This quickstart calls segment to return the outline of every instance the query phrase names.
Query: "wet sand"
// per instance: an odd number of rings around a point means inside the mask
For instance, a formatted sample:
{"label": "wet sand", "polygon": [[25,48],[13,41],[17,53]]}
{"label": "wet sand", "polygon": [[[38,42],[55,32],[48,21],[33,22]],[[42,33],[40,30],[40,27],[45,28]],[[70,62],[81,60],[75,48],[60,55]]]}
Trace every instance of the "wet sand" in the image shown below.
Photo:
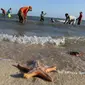
{"label": "wet sand", "polygon": [[[84,71],[85,71],[85,61],[80,58],[82,57],[78,57],[72,56],[66,53],[68,51],[67,47],[63,46],[65,47],[59,47],[48,45],[44,46],[38,45],[31,45],[25,44],[27,45],[22,44],[14,43],[3,41],[1,42],[0,43],[0,85],[38,85],[36,84],[41,85],[50,85],[48,84],[53,85],[84,85],[85,83],[85,75],[75,74],[75,73],[75,72]],[[53,78],[53,82],[49,82],[36,77],[35,77],[28,79],[24,79],[20,74],[19,70],[11,65],[14,65],[12,64],[21,63],[27,63],[25,62],[30,61],[33,60],[38,60],[47,65],[52,66],[50,65],[55,65],[57,68],[57,72],[53,72],[48,74]],[[63,70],[67,72],[69,71],[74,73],[74,74],[70,73],[59,73],[58,70],[61,71]],[[84,55],[83,58],[85,58]]]}
{"label": "wet sand", "polygon": [[[49,44],[47,45],[41,46],[43,45],[36,45],[22,44],[14,43],[5,41],[1,41],[3,42],[0,42],[0,56],[1,58],[12,59],[18,62],[20,62],[24,63],[31,60],[39,60],[45,64],[50,65],[56,65],[60,71],[61,70],[76,71],[85,71],[85,55],[84,55],[80,57],[72,56],[67,53],[68,51],[72,50],[76,51],[74,50],[78,51],[82,49],[80,47],[82,46],[78,47],[78,44],[76,47],[75,44],[66,46],[58,47],[54,45],[54,46]],[[84,52],[85,47],[83,45],[82,52]]]}

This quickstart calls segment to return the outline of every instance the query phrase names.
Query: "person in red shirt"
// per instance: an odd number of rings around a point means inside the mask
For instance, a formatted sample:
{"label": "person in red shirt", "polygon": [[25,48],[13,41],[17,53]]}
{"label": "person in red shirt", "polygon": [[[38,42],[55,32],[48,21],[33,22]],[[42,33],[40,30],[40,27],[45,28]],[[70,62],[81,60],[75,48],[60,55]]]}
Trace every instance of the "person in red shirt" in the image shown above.
{"label": "person in red shirt", "polygon": [[24,23],[26,21],[27,17],[27,15],[28,11],[32,11],[32,7],[30,6],[26,6],[28,7],[21,7],[18,12],[19,20],[20,23]]}
{"label": "person in red shirt", "polygon": [[77,23],[79,26],[82,20],[82,18],[83,16],[81,11],[80,14],[78,18],[77,17],[78,23]]}
{"label": "person in red shirt", "polygon": [[2,13],[2,14],[5,18],[6,12],[3,8],[2,8],[1,7]]}

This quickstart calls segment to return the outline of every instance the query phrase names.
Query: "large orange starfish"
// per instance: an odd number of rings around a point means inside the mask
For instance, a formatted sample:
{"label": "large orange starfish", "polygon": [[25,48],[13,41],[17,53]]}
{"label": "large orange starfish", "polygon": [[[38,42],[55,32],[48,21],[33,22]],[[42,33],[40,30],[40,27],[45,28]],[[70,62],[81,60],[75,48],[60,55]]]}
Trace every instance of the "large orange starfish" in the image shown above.
{"label": "large orange starfish", "polygon": [[16,65],[12,65],[18,68],[22,73],[23,71],[24,77],[24,78],[28,78],[27,79],[34,76],[38,76],[43,78],[44,79],[49,80],[47,81],[52,81],[52,79],[47,73],[49,72],[56,71],[56,66],[50,66],[52,67],[46,66],[45,65],[40,63],[39,61],[35,61],[32,67],[28,67],[19,65],[20,64]]}

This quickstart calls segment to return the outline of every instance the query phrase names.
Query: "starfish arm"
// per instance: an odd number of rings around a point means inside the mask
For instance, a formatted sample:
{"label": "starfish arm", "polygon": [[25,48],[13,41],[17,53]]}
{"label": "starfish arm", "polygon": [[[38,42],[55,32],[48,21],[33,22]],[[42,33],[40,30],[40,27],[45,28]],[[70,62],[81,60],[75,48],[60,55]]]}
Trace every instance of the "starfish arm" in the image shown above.
{"label": "starfish arm", "polygon": [[24,73],[24,78],[29,79],[31,77],[37,76],[38,75],[38,71],[37,68],[33,68],[33,69],[28,72],[29,73]]}
{"label": "starfish arm", "polygon": [[30,79],[29,78],[31,77],[38,76],[46,80],[51,81],[52,81],[52,78],[46,73],[40,69],[39,70],[27,73],[24,73],[24,78]]}
{"label": "starfish arm", "polygon": [[38,75],[37,72],[33,72],[31,73],[24,73],[24,78],[29,79],[30,78]]}
{"label": "starfish arm", "polygon": [[44,71],[47,73],[49,72],[56,71],[56,66],[50,66],[52,67],[48,66],[44,66],[46,65],[40,63],[39,61],[35,61],[35,67],[39,67]]}
{"label": "starfish arm", "polygon": [[45,70],[46,73],[54,71],[56,71],[56,66],[50,66],[52,67],[47,67]]}
{"label": "starfish arm", "polygon": [[39,76],[48,81],[52,81],[52,79],[47,73],[40,69],[38,75]]}
{"label": "starfish arm", "polygon": [[35,62],[34,60],[34,67],[40,67],[40,63],[37,59]]}
{"label": "starfish arm", "polygon": [[29,71],[31,68],[24,66],[17,64],[19,65],[12,65],[14,66],[20,70],[20,71],[25,72],[29,72]]}

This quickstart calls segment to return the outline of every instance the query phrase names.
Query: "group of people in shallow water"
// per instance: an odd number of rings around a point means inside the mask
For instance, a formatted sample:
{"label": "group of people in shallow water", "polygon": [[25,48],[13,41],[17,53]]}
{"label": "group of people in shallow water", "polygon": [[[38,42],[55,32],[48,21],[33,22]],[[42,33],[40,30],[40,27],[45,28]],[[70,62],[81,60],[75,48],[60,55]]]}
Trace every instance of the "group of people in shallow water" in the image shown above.
{"label": "group of people in shallow water", "polygon": [[74,17],[76,16],[70,16],[67,12],[65,15],[66,18],[64,24],[75,24],[77,21],[77,23],[79,26],[82,20],[82,18],[83,16],[81,11],[80,14],[78,18]]}
{"label": "group of people in shallow water", "polygon": [[1,8],[2,14],[5,19],[6,14],[10,19],[11,15],[11,12],[12,8],[9,8],[7,12],[6,11],[5,9]]}
{"label": "group of people in shallow water", "polygon": [[[27,15],[28,11],[32,11],[32,6],[27,6],[25,7],[21,7],[18,12],[17,14],[19,18],[19,22],[21,23],[25,23],[27,20]],[[70,16],[67,12],[65,15],[66,18],[64,24],[75,24],[77,20],[77,23],[79,26],[82,20],[82,18],[83,16],[81,11],[80,14],[78,18],[74,17],[76,16]],[[11,17],[11,12],[12,8],[8,8],[10,9],[6,12],[3,8],[1,8],[2,12],[2,14],[5,18],[6,15],[6,13],[9,18]],[[41,11],[40,17],[40,21],[43,22],[44,20],[44,16],[47,14],[43,12],[45,11]],[[52,18],[51,17],[51,22],[55,22],[56,21]]]}

